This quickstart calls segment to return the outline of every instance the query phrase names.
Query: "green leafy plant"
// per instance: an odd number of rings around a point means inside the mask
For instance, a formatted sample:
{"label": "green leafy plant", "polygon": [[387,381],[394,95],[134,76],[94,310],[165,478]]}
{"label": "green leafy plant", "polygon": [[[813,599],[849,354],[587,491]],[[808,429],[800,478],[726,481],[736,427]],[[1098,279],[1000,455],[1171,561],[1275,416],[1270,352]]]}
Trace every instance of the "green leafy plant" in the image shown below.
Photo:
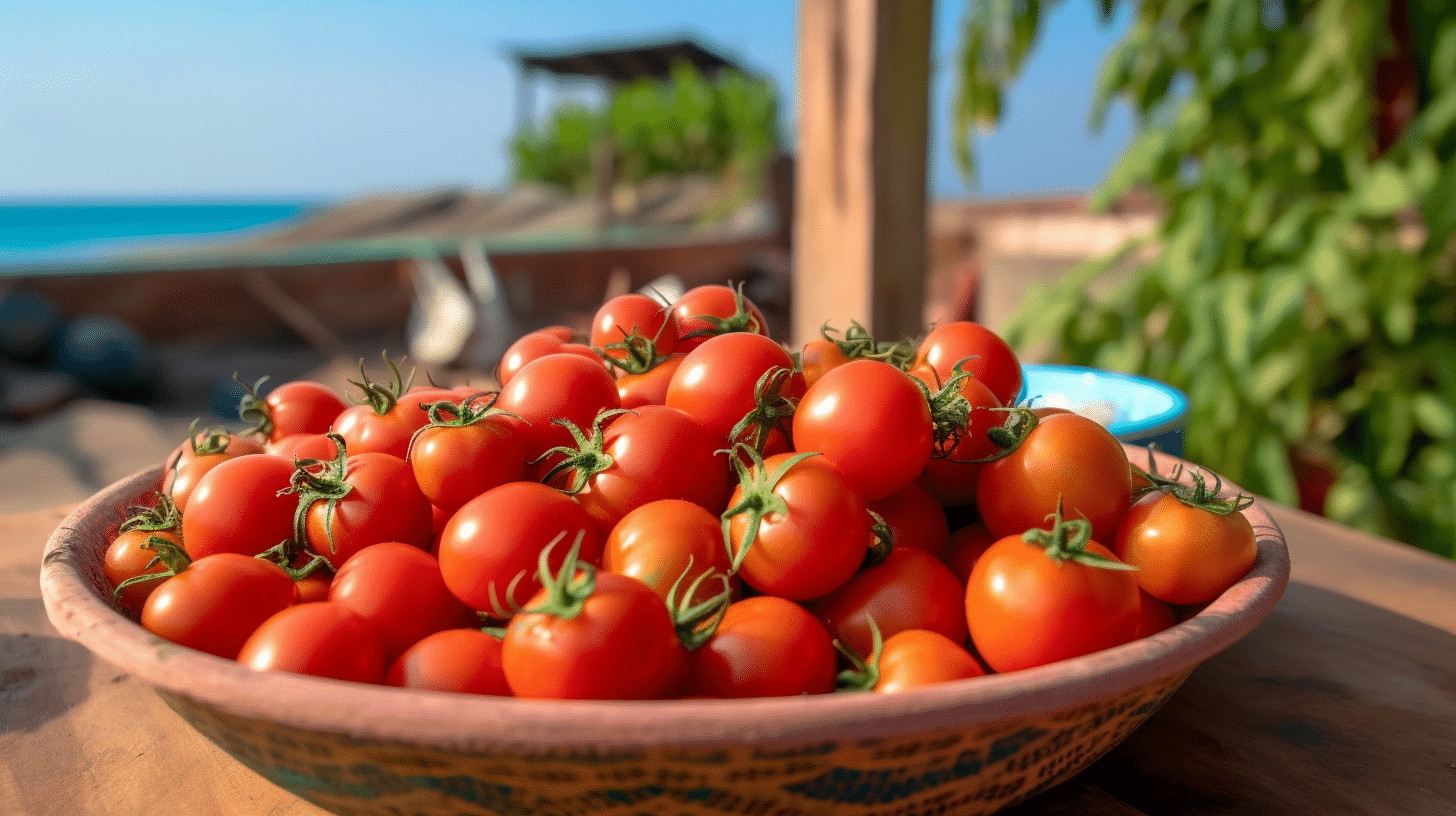
{"label": "green leafy plant", "polygon": [[596,110],[573,104],[557,109],[542,130],[525,129],[514,139],[515,178],[586,190],[592,185],[593,151],[599,140],[610,137],[618,180],[636,184],[661,175],[702,174],[731,177],[755,191],[763,169],[778,144],[776,95],[770,82],[728,69],[710,79],[687,63],[675,65],[667,82],[642,79],[617,88],[606,108]]}
{"label": "green leafy plant", "polygon": [[[1342,522],[1456,557],[1456,166],[1456,18],[1439,0],[1143,0],[1134,3],[1131,28],[1106,59],[1094,106],[1095,127],[1115,100],[1126,102],[1137,115],[1138,133],[1092,199],[1101,208],[1136,188],[1153,192],[1165,214],[1151,235],[1082,265],[1025,304],[1004,330],[1015,347],[1048,347],[1059,360],[1148,375],[1184,389],[1191,401],[1186,454],[1253,491],[1290,504],[1300,499],[1301,480],[1294,464],[1314,452],[1326,459],[1335,477],[1323,510]],[[968,174],[973,168],[972,131],[1001,119],[1002,94],[1033,47],[1048,3],[998,0],[972,3],[966,20],[955,121],[958,154]],[[1101,0],[1105,20],[1116,10],[1117,0]]]}

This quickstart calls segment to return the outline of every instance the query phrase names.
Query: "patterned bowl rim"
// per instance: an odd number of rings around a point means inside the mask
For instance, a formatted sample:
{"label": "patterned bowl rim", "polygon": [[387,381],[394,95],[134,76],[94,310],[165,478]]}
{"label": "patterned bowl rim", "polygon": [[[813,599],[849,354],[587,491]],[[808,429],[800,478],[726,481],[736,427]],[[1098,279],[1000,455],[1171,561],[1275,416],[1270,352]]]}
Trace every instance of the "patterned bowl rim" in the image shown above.
{"label": "patterned bowl rim", "polygon": [[[519,750],[682,748],[729,744],[789,744],[844,738],[869,739],[997,726],[1093,704],[1159,682],[1178,679],[1249,632],[1271,612],[1288,583],[1290,564],[1282,532],[1258,500],[1245,510],[1258,538],[1256,563],[1238,583],[1190,618],[1158,634],[1105,651],[1028,670],[946,683],[895,694],[837,694],[809,697],[720,700],[623,701],[541,701],[426,692],[251,670],[238,663],[168,643],[113,610],[93,587],[100,572],[97,543],[120,518],[120,512],[160,485],[160,465],[120,480],[79,505],[48,538],[39,579],[48,616],[57,631],[147,684],[213,709],[249,719],[360,739],[457,749],[508,748]],[[1165,473],[1183,460],[1156,452],[1158,467]],[[1124,446],[1140,463],[1147,449]]]}

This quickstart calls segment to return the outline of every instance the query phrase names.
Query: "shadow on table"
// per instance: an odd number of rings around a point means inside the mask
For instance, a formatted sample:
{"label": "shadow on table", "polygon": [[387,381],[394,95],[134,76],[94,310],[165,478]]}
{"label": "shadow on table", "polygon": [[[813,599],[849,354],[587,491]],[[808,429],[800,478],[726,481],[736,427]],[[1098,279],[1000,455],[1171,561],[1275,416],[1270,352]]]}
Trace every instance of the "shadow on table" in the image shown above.
{"label": "shadow on table", "polygon": [[[33,731],[52,719],[62,716],[89,696],[92,670],[96,661],[89,651],[79,644],[61,637],[23,634],[0,634],[0,735]],[[38,599],[32,602],[40,606]]]}
{"label": "shadow on table", "polygon": [[1129,739],[1072,781],[1006,813],[1017,816],[1069,813],[1144,814],[1327,813],[1358,814],[1456,814],[1456,644],[1455,634],[1335,592],[1292,581],[1276,609],[1254,632],[1199,667],[1173,698]]}

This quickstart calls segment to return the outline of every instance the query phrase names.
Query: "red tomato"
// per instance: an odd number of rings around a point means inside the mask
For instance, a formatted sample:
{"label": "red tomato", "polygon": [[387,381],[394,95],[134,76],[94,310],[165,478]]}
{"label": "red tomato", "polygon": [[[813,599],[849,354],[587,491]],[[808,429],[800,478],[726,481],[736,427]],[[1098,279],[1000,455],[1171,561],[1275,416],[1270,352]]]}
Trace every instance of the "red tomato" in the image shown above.
{"label": "red tomato", "polygon": [[365,547],[387,541],[403,542],[422,549],[431,545],[433,509],[416,483],[413,470],[407,462],[391,454],[368,452],[344,456],[340,458],[309,471],[304,478],[306,485],[299,493],[299,501],[307,504],[304,528],[304,542],[311,551],[326,558],[337,570]]}
{"label": "red tomato", "polygon": [[853,488],[867,501],[879,500],[906,487],[924,470],[932,452],[934,437],[929,404],[921,388],[905,372],[879,360],[852,360],[826,372],[804,395],[793,416],[792,437],[796,450],[817,451],[842,470]]}
{"label": "red tomato", "polygon": [[730,605],[711,638],[701,647],[689,653],[690,673],[689,693],[695,696],[726,698],[744,698],[829,693],[835,689],[837,657],[830,635],[816,618],[800,605],[776,596],[762,595],[743,599]]}
{"label": "red tomato", "polygon": [[1171,606],[1167,603],[1152,596],[1140,589],[1140,607],[1139,624],[1134,638],[1139,639],[1150,636],[1169,628],[1175,624],[1175,616]]}
{"label": "red tomato", "polygon": [[1216,509],[1191,503],[1168,491],[1156,491],[1145,496],[1129,508],[1116,533],[1114,550],[1123,561],[1138,567],[1137,582],[1148,594],[1169,603],[1183,605],[1203,604],[1213,600],[1236,583],[1253,567],[1257,552],[1255,533],[1248,519],[1230,503]]}
{"label": "red tomato", "polygon": [[941,381],[949,380],[958,364],[988,387],[1001,405],[1014,405],[1022,386],[1022,373],[1019,361],[1010,346],[989,328],[970,321],[955,321],[934,328],[923,338],[917,350],[915,366],[929,366],[939,374]]}
{"label": "red tomato", "polygon": [[478,629],[447,629],[428,636],[413,645],[393,663],[386,675],[386,682],[391,686],[446,692],[509,696],[510,692],[501,663],[501,640]]}
{"label": "red tomato", "polygon": [[968,582],[970,574],[977,560],[998,539],[978,521],[952,531],[949,540],[948,551],[945,562],[963,586]]}
{"label": "red tomato", "polygon": [[674,374],[687,354],[675,352],[667,356],[647,371],[637,374],[622,374],[617,377],[617,384],[622,407],[630,409],[650,404],[665,405],[667,391]]}
{"label": "red tomato", "polygon": [[[705,574],[728,574],[730,565],[718,517],[697,504],[679,499],[666,499],[645,504],[626,514],[612,529],[605,543],[602,560],[602,570],[631,576],[645,582],[665,600],[674,584],[681,579],[679,594],[680,599],[695,579]],[[696,600],[704,600],[722,588],[720,584],[705,581]]]}
{"label": "red tomato", "polygon": [[522,611],[511,619],[502,642],[501,663],[508,685],[516,697],[560,699],[653,699],[663,697],[677,677],[682,656],[671,614],[652,588],[632,577],[611,573],[598,573],[588,565],[570,581],[575,591],[565,610],[550,604],[561,595],[543,588]]}
{"label": "red tomato", "polygon": [[576,355],[557,353],[538,358],[521,368],[502,391],[496,407],[518,416],[528,424],[525,434],[528,459],[534,459],[552,448],[571,444],[572,436],[566,428],[552,421],[557,418],[567,420],[581,428],[589,428],[599,412],[621,407],[615,379],[599,361],[592,361]]}
{"label": "red tomato", "polygon": [[911,547],[923,550],[944,561],[948,554],[950,532],[947,519],[941,506],[930,492],[916,482],[912,482],[892,495],[868,503],[868,509],[878,516],[891,530],[893,547]]}
{"label": "red tomato", "polygon": [[[983,382],[964,376],[953,385],[958,395],[966,401],[967,419],[949,443],[941,444],[918,480],[944,508],[974,503],[983,463],[977,461],[991,456],[1000,449],[990,434],[992,429],[1004,424],[1008,415],[996,409],[1002,405]],[[926,367],[912,370],[911,375],[925,382],[934,394],[942,388],[934,371]]]}
{"label": "red tomato", "polygon": [[967,635],[964,589],[950,569],[929,553],[912,548],[897,548],[882,562],[860,572],[832,593],[814,602],[810,607],[832,635],[863,657],[868,657],[873,647],[873,637],[870,627],[871,618],[884,638],[906,630],[923,629],[937,632],[957,643],[964,643]]}
{"label": "red tomato", "polygon": [[758,591],[796,601],[823,597],[848,581],[861,566],[872,542],[872,524],[866,507],[839,470],[819,456],[803,458],[803,454],[777,454],[749,470],[748,475],[730,497],[726,533],[738,563],[737,575]]}
{"label": "red tomato", "polygon": [[184,510],[196,485],[205,474],[222,462],[235,457],[263,453],[265,448],[255,440],[219,429],[211,429],[192,433],[171,455],[164,473],[162,490],[172,501],[179,511]]}
{"label": "red tomato", "polygon": [[804,378],[806,388],[812,386],[828,371],[850,361],[838,344],[826,337],[807,341],[800,351],[800,369]]}
{"label": "red tomato", "polygon": [[409,459],[419,489],[434,506],[452,511],[487,490],[505,483],[526,479],[527,440],[524,426],[504,413],[478,410],[482,406],[465,399],[450,415],[437,411],[438,418],[418,432],[410,448]]}
{"label": "red tomato", "polygon": [[189,556],[196,560],[212,554],[228,552],[251,556],[265,551],[293,537],[297,497],[289,490],[295,467],[291,460],[269,454],[234,457],[219,464],[201,478],[191,494],[182,522],[183,540]]}
{"label": "red tomato", "polygon": [[554,542],[562,542],[551,550],[549,563],[552,570],[559,570],[569,545],[581,532],[580,561],[595,563],[601,559],[601,534],[593,518],[570,496],[541,483],[515,481],[492,489],[461,506],[447,523],[439,539],[438,558],[445,582],[455,596],[474,610],[494,613],[498,604],[505,613],[524,605],[540,586],[537,574],[541,552]]}
{"label": "red tomato", "polygon": [[1013,535],[998,539],[975,564],[966,587],[965,607],[971,638],[985,663],[998,672],[1010,672],[1096,652],[1131,641],[1139,630],[1140,606],[1136,579],[1130,571],[1086,564],[1072,558],[1072,550],[1082,551],[1118,564],[1112,552],[1092,539],[1071,546],[1048,548]]}
{"label": "red tomato", "polygon": [[623,371],[635,372],[649,366],[659,357],[671,353],[678,342],[678,327],[672,316],[671,308],[652,297],[638,293],[629,293],[611,298],[600,307],[594,316],[590,336],[590,345],[610,363],[624,365]]}
{"label": "red tomato", "polygon": [[295,602],[297,593],[293,579],[278,565],[242,554],[223,552],[196,559],[186,568],[157,587],[144,605],[141,616],[142,626],[157,635],[178,644],[233,660],[247,639],[262,622]]}
{"label": "red tomato", "polygon": [[305,576],[296,579],[296,584],[298,595],[297,603],[309,603],[328,600],[334,574],[328,568],[319,568]]}
{"label": "red tomato", "polygon": [[355,454],[370,452],[388,453],[402,459],[406,457],[412,435],[430,421],[420,403],[448,399],[452,396],[448,390],[435,388],[407,389],[397,365],[387,359],[394,379],[389,384],[373,382],[361,369],[361,380],[349,382],[363,390],[364,402],[347,408],[336,417],[331,430],[343,437],[350,453]]}
{"label": "red tomato", "polygon": [[257,382],[243,398],[239,407],[239,414],[242,420],[251,424],[246,432],[260,434],[267,442],[276,442],[294,434],[322,434],[328,431],[337,417],[349,406],[335,390],[321,383],[305,380],[285,382],[272,390],[266,397],[259,397],[259,390],[266,377]]}
{"label": "red tomato", "polygon": [[529,363],[549,354],[568,353],[602,364],[598,354],[587,345],[576,340],[575,332],[567,326],[553,326],[528,333],[517,339],[506,351],[497,369],[496,378],[503,389],[519,370]]}
{"label": "red tomato", "polygon": [[967,650],[957,642],[937,632],[922,630],[905,630],[885,639],[878,664],[878,679],[873,691],[888,693],[949,681],[984,676],[986,671]]}
{"label": "red tomato", "polygon": [[666,406],[647,405],[615,417],[600,435],[578,446],[581,454],[572,456],[561,465],[575,464],[551,479],[550,484],[575,492],[576,499],[606,532],[627,513],[647,503],[665,499],[682,499],[699,505],[715,514],[724,510],[729,490],[729,467],[726,456],[720,452],[721,440],[684,412]]}
{"label": "red tomato", "polygon": [[452,594],[445,584],[436,557],[412,545],[392,541],[366,546],[341,566],[332,582],[328,600],[343,605],[370,622],[381,637],[386,661],[392,661],[416,642],[438,631],[479,625],[476,614]]}
{"label": "red tomato", "polygon": [[181,548],[182,544],[179,531],[169,530],[129,529],[119,533],[109,546],[103,558],[103,570],[112,587],[119,588],[126,581],[144,575],[158,575],[157,579],[144,581],[129,585],[114,597],[115,602],[135,616],[140,613],[147,599],[162,582],[169,569],[167,565],[159,560],[154,564],[158,553],[147,544],[153,535]]}
{"label": "red tomato", "polygon": [[1075,414],[1055,414],[1038,419],[1036,426],[1011,453],[987,463],[982,470],[977,488],[977,504],[986,527],[998,537],[1019,535],[1024,531],[1042,527],[1062,501],[1069,516],[1091,520],[1093,540],[1114,541],[1117,527],[1130,502],[1131,484],[1127,457],[1120,443],[1108,430],[1092,420]]}
{"label": "red tomato", "polygon": [[735,426],[756,408],[755,387],[764,374],[775,368],[794,369],[793,360],[786,350],[766,336],[743,332],[732,332],[711,337],[689,352],[674,374],[669,385],[665,404],[683,411],[696,419],[720,439],[729,441]]}
{"label": "red tomato", "polygon": [[689,351],[713,336],[731,332],[743,332],[768,335],[767,321],[760,309],[742,294],[742,287],[708,284],[689,289],[673,304],[672,313],[676,321],[680,339],[677,345],[678,351]]}
{"label": "red tomato", "polygon": [[378,634],[371,623],[341,604],[325,601],[297,605],[279,611],[259,625],[243,645],[237,658],[238,662],[255,670],[288,672],[362,683],[382,684],[385,667],[383,647]]}
{"label": "red tomato", "polygon": [[270,453],[293,460],[316,459],[332,459],[336,453],[336,447],[326,433],[297,433],[282,438],[269,444],[267,448]]}

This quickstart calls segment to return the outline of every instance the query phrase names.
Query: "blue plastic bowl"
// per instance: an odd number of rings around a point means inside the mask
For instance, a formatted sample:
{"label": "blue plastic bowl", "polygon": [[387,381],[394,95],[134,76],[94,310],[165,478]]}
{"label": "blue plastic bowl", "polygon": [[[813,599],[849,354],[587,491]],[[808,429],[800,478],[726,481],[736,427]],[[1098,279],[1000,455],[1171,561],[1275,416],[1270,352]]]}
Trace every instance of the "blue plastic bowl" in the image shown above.
{"label": "blue plastic bowl", "polygon": [[1188,401],[1182,392],[1166,384],[1144,377],[1087,367],[1060,365],[1025,364],[1023,368],[1023,387],[1017,403],[1021,405],[1062,407],[1097,420],[1125,443],[1143,445],[1155,444],[1159,450],[1178,456],[1183,453]]}

